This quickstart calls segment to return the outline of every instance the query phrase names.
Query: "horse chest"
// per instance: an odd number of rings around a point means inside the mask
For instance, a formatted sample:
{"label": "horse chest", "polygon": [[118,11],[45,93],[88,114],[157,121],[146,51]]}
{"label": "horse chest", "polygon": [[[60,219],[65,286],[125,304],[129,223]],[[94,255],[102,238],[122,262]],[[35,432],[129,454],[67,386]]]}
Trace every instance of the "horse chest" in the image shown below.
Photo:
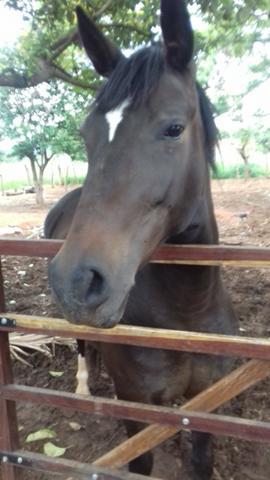
{"label": "horse chest", "polygon": [[102,352],[103,358],[108,370],[114,381],[117,394],[119,398],[148,403],[164,404],[175,401],[183,396],[189,385],[192,375],[192,357],[188,354],[157,349],[149,349],[137,347],[131,347],[116,345],[104,345],[102,347]]}

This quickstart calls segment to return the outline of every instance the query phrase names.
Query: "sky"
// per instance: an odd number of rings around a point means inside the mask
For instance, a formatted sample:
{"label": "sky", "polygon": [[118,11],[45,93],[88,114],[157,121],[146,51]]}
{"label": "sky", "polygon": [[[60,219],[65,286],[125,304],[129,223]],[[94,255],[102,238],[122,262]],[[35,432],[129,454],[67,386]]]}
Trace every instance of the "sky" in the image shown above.
{"label": "sky", "polygon": [[25,24],[20,13],[10,9],[0,4],[0,46],[1,48],[6,45],[12,45],[23,31],[25,28]]}

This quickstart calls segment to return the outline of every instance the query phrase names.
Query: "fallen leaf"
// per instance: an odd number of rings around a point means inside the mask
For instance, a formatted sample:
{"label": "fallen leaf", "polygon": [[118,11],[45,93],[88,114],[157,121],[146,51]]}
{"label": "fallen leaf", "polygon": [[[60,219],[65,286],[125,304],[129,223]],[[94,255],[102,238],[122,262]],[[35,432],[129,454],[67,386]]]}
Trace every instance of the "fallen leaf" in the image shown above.
{"label": "fallen leaf", "polygon": [[46,429],[41,429],[35,432],[29,434],[26,439],[25,442],[28,443],[50,438],[54,438],[56,437],[56,433],[53,430],[44,428]]}
{"label": "fallen leaf", "polygon": [[49,371],[49,374],[53,377],[61,377],[64,373],[65,372],[57,371]]}
{"label": "fallen leaf", "polygon": [[66,448],[62,447],[59,447],[55,445],[51,442],[48,442],[44,444],[43,450],[45,455],[52,457],[59,457],[65,454]]}

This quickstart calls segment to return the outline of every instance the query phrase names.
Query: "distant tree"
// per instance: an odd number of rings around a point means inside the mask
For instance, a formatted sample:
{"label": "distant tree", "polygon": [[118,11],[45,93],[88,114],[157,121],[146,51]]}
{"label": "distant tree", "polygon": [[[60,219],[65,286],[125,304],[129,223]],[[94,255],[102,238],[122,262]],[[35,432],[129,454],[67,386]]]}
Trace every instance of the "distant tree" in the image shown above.
{"label": "distant tree", "polygon": [[270,112],[269,114],[265,114],[259,110],[255,116],[256,123],[258,127],[254,133],[256,144],[258,148],[262,153],[266,154],[270,154]]}
{"label": "distant tree", "polygon": [[83,114],[85,104],[85,100],[82,96],[76,95],[76,103],[74,99],[74,92],[55,83],[47,85],[42,85],[21,91],[15,90],[6,90],[1,93],[0,129],[5,137],[12,139],[15,143],[11,153],[19,159],[29,158],[36,194],[36,200],[39,205],[44,204],[43,191],[43,184],[44,172],[49,162],[55,154],[65,152],[75,159],[83,155],[83,147],[78,132],[78,123]]}
{"label": "distant tree", "polygon": [[270,153],[270,124],[269,120],[270,116],[265,116],[259,109],[254,115],[252,124],[245,123],[241,109],[232,117],[236,122],[237,127],[233,133],[225,131],[222,132],[222,138],[230,138],[234,140],[238,152],[244,164],[244,172],[245,178],[248,178],[250,174],[250,159],[254,152],[259,151],[265,154]]}
{"label": "distant tree", "polygon": [[237,149],[244,163],[244,177],[247,178],[250,176],[249,160],[250,154],[250,144],[252,140],[253,137],[252,132],[249,128],[241,128],[236,132],[235,137],[238,141],[238,144]]}

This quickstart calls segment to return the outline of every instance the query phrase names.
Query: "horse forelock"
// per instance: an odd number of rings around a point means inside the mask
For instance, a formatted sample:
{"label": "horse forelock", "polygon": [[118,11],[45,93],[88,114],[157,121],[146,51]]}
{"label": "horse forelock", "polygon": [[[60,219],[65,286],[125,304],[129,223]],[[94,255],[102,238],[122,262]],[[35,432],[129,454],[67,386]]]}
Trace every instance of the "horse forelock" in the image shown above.
{"label": "horse forelock", "polygon": [[128,99],[130,105],[135,108],[145,103],[151,94],[157,88],[161,76],[165,69],[165,63],[161,44],[157,43],[149,47],[142,48],[133,53],[129,58],[122,58],[119,62],[108,80],[101,89],[97,97],[98,110],[105,114],[118,108],[124,102]]}

